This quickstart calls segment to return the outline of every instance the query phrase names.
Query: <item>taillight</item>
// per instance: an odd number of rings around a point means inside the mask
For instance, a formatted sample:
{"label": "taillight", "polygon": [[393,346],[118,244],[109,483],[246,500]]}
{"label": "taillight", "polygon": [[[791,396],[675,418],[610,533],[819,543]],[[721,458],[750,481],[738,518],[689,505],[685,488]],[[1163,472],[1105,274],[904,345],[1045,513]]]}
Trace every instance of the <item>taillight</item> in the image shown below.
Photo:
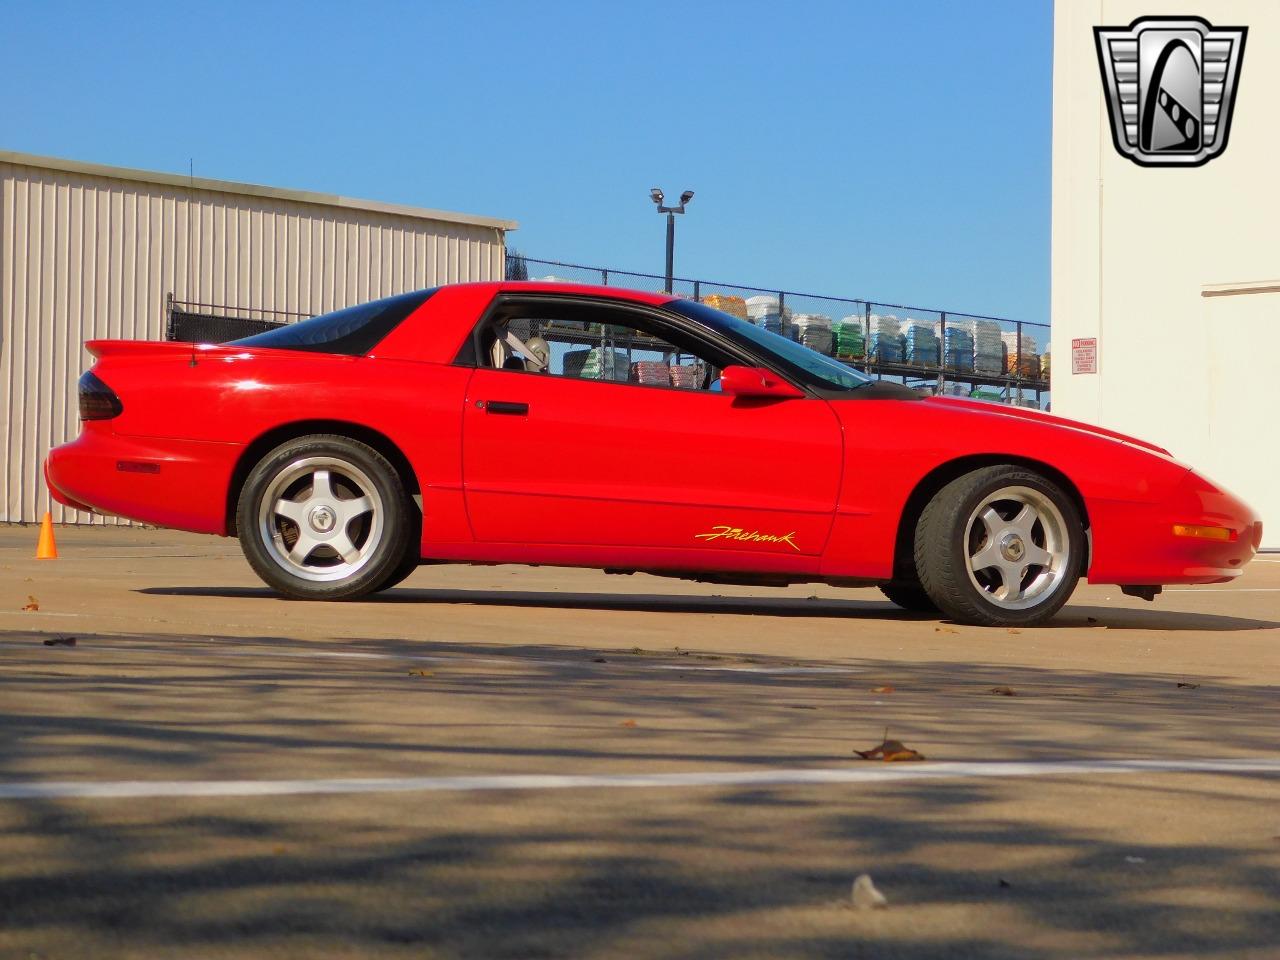
{"label": "taillight", "polygon": [[123,407],[119,398],[111,388],[91,372],[85,372],[79,380],[79,416],[82,421],[111,419],[121,414]]}

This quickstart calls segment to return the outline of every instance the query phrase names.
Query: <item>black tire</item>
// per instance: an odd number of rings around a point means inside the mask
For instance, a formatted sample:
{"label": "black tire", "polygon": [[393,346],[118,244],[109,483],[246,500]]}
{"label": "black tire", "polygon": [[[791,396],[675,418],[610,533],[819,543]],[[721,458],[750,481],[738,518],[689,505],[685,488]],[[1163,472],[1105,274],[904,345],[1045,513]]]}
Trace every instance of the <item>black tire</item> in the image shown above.
{"label": "black tire", "polygon": [[902,609],[916,613],[935,614],[939,613],[939,608],[921,585],[893,582],[881,584],[879,588],[886,598]]}
{"label": "black tire", "polygon": [[[405,565],[415,509],[396,470],[378,451],[359,441],[341,435],[312,435],[285,442],[266,455],[248,475],[237,504],[237,524],[242,551],[260,579],[281,593],[297,599],[342,600],[358,598],[384,588]],[[412,544],[416,562],[417,543]]]}
{"label": "black tire", "polygon": [[420,547],[420,523],[413,525],[406,543],[404,556],[399,564],[392,571],[385,582],[378,586],[374,592],[381,592],[397,586],[414,573],[421,564]]}
{"label": "black tire", "polygon": [[[1083,569],[1086,543],[1082,520],[1074,501],[1054,482],[1026,467],[1002,465],[978,469],[947,484],[926,506],[917,525],[914,544],[915,565],[925,591],[943,613],[961,623],[990,626],[1029,626],[1047,621],[1068,601]],[[1047,562],[1023,565],[1032,556]],[[1021,508],[1031,507],[1031,521]],[[981,566],[988,558],[996,563]]]}

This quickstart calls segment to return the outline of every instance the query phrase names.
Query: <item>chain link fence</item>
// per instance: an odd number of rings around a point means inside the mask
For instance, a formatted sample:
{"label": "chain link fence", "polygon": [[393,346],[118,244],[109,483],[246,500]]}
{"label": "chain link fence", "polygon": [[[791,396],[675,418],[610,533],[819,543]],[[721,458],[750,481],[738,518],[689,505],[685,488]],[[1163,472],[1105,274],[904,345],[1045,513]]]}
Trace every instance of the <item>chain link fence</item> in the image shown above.
{"label": "chain link fence", "polygon": [[166,339],[170,341],[198,343],[224,343],[261,333],[289,323],[311,318],[312,314],[257,308],[241,308],[222,305],[178,300],[170,293],[166,299]]}
{"label": "chain link fence", "polygon": [[[781,333],[876,377],[898,380],[923,391],[964,396],[1047,409],[1050,399],[1050,327],[1044,324],[950,311],[688,278],[673,278],[671,294],[699,301]],[[666,278],[660,275],[531,258],[512,252],[507,257],[506,278],[616,286],[652,292],[667,292]]]}
{"label": "chain link fence", "polygon": [[[1050,399],[1049,325],[958,312],[687,278],[673,278],[671,294],[700,301],[791,338],[873,376],[897,380],[926,392],[957,395],[1047,409]],[[310,314],[180,301],[168,296],[166,339],[187,342],[227,342],[307,318]],[[506,279],[579,283],[666,292],[667,280],[661,275],[531,258],[513,252],[507,255]]]}

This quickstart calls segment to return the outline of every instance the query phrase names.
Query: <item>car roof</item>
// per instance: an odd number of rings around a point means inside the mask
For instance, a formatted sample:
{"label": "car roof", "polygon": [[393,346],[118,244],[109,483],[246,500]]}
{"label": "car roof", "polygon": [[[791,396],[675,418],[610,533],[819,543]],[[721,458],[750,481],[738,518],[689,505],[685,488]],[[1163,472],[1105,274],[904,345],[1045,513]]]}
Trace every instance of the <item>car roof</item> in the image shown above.
{"label": "car roof", "polygon": [[611,286],[533,280],[531,281],[500,281],[464,284],[464,286],[489,288],[497,292],[549,293],[579,296],[594,296],[655,306],[666,304],[678,298],[668,293],[658,293]]}

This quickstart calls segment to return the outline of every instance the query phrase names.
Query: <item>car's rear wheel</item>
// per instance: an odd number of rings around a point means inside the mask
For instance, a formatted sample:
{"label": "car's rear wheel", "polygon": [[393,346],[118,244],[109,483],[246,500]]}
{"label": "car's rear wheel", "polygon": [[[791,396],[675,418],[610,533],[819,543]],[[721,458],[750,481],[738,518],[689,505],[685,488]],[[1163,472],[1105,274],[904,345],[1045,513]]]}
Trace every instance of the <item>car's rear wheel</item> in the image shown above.
{"label": "car's rear wheel", "polygon": [[884,596],[899,607],[905,610],[918,613],[938,613],[938,608],[932,599],[919,583],[907,583],[893,582],[880,585],[880,589]]}
{"label": "car's rear wheel", "polygon": [[1067,602],[1083,569],[1085,542],[1083,523],[1074,501],[1055,482],[1027,468],[1005,465],[977,469],[949,483],[928,503],[916,528],[915,563],[924,590],[942,612],[963,623],[996,626],[1034,625],[1050,618]]}
{"label": "car's rear wheel", "polygon": [[339,435],[315,435],[286,442],[269,453],[250,471],[238,501],[237,522],[243,552],[256,573],[269,585],[288,596],[303,599],[339,600],[356,598],[384,588],[405,563],[412,505],[397,473],[385,457],[364,443]]}

